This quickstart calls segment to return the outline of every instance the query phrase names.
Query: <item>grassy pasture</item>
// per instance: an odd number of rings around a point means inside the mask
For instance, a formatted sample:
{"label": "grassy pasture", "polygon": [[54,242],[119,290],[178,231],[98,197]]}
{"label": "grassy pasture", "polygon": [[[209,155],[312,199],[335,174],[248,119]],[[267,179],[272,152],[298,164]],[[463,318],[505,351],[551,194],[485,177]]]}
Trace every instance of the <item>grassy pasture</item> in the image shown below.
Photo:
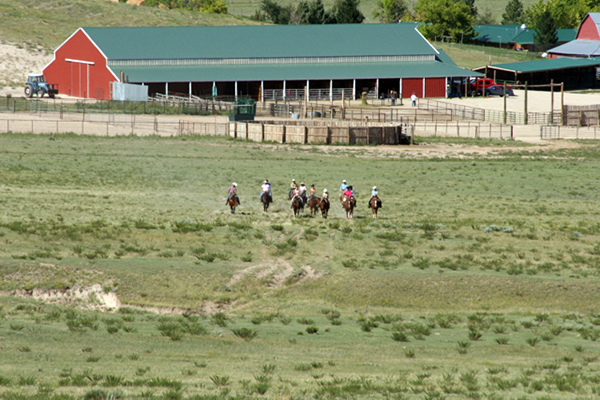
{"label": "grassy pasture", "polygon": [[[542,148],[503,142],[430,140],[434,146],[447,146],[449,157],[433,159],[396,149],[373,147],[282,146],[212,138],[113,138],[0,134],[0,275],[0,359],[0,396],[7,399],[84,398],[246,398],[561,399],[592,399],[598,394],[600,225],[597,184],[598,142],[582,142],[560,148]],[[356,188],[359,204],[354,221],[346,221],[336,201],[328,219],[304,217],[294,220],[285,197],[291,177],[334,194],[343,178]],[[63,291],[95,284],[114,294],[128,307],[112,313],[81,309],[97,299],[58,304],[8,296],[13,289]],[[365,206],[372,185],[378,185],[384,204],[380,218],[374,222]],[[276,202],[266,216],[258,200],[259,186],[265,177],[272,183]],[[238,182],[242,204],[234,216],[223,206],[225,190],[234,181]],[[143,307],[188,310],[181,315],[156,315]],[[490,149],[485,157],[474,151],[479,145]]]}

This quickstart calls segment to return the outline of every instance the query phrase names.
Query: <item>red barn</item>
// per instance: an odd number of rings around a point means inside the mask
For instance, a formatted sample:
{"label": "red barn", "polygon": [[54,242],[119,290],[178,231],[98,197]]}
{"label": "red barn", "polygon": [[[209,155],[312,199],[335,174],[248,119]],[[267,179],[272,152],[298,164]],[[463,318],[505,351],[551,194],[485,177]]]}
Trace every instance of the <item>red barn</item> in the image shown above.
{"label": "red barn", "polygon": [[110,82],[119,81],[118,76],[107,66],[107,57],[84,30],[80,28],[55,51],[53,61],[44,68],[43,73],[49,82],[57,83],[62,94],[79,97],[106,100],[110,100]]}
{"label": "red barn", "polygon": [[548,52],[549,58],[570,57],[600,57],[600,13],[588,13],[581,23],[577,33],[576,39],[564,44],[549,50]]}
{"label": "red barn", "polygon": [[454,79],[482,75],[456,66],[443,52],[435,49],[416,29],[416,23],[358,24],[262,26],[103,28],[80,28],[55,51],[54,60],[42,71],[49,81],[58,84],[62,94],[85,98],[112,99],[111,82],[146,84],[150,96],[158,94],[178,94],[188,96],[210,96],[216,93],[220,96],[248,96],[261,100],[294,100],[304,97],[307,88],[311,99],[359,99],[364,91],[371,98],[380,98],[397,93],[406,99],[414,92],[420,97],[446,97],[446,85]]}

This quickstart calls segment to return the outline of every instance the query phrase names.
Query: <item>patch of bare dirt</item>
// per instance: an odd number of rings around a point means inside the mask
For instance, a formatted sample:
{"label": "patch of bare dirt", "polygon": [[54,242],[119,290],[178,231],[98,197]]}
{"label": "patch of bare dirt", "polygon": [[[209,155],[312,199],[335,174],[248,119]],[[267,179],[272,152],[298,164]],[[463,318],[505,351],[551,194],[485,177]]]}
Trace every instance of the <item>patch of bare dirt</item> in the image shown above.
{"label": "patch of bare dirt", "polygon": [[4,294],[24,298],[29,298],[48,303],[74,305],[81,308],[99,310],[114,310],[123,306],[114,292],[105,292],[99,283],[85,287],[80,287],[76,286],[68,289],[36,289],[28,290],[18,289]]}
{"label": "patch of bare dirt", "polygon": [[323,274],[315,271],[310,265],[303,266],[299,272],[294,273],[294,268],[285,260],[279,259],[268,265],[257,265],[236,271],[227,285],[231,286],[238,282],[243,278],[249,275],[253,275],[256,279],[269,279],[268,287],[272,289],[282,288],[289,277],[295,276],[294,283],[298,283],[306,279],[317,278]]}

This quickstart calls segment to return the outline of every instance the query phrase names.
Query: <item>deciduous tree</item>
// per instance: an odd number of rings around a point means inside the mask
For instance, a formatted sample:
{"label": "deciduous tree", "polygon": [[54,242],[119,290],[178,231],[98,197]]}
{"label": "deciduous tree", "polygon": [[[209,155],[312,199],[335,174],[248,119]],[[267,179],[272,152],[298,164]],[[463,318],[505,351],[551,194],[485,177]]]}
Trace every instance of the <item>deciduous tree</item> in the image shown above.
{"label": "deciduous tree", "polygon": [[409,10],[404,0],[378,0],[375,7],[373,11],[373,16],[383,23],[394,23],[400,21],[405,14]]}
{"label": "deciduous tree", "polygon": [[474,18],[469,7],[461,1],[449,0],[419,0],[414,8],[418,21],[426,23],[419,27],[420,32],[426,37],[432,41],[434,38],[441,39],[446,36],[450,36],[457,42],[462,40],[467,41],[471,40],[475,36],[474,27]]}

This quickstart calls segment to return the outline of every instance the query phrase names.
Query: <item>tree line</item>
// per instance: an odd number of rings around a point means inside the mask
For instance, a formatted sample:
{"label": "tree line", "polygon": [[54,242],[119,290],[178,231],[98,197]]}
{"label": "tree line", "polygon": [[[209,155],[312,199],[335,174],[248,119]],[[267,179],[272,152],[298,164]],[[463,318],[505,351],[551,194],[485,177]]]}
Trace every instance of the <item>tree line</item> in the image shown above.
{"label": "tree line", "polygon": [[[418,0],[411,10],[406,0],[378,0],[373,11],[373,16],[382,23],[396,23],[400,21],[414,21],[421,22],[419,29],[424,36],[431,40],[450,37],[456,42],[469,42],[478,34],[475,29],[475,25],[497,24],[489,8],[480,13],[475,4],[475,0]],[[558,41],[556,30],[566,28],[577,28],[583,17],[589,12],[600,11],[600,2],[596,0],[540,0],[525,9],[521,0],[509,0],[502,16],[501,24],[525,24],[529,28],[537,30],[534,39],[543,51]],[[275,0],[263,0],[253,19],[278,24],[316,24],[361,23],[366,19],[359,8],[361,0],[335,0],[331,8],[325,9],[322,0],[301,0],[295,6],[291,4],[282,4]]]}

